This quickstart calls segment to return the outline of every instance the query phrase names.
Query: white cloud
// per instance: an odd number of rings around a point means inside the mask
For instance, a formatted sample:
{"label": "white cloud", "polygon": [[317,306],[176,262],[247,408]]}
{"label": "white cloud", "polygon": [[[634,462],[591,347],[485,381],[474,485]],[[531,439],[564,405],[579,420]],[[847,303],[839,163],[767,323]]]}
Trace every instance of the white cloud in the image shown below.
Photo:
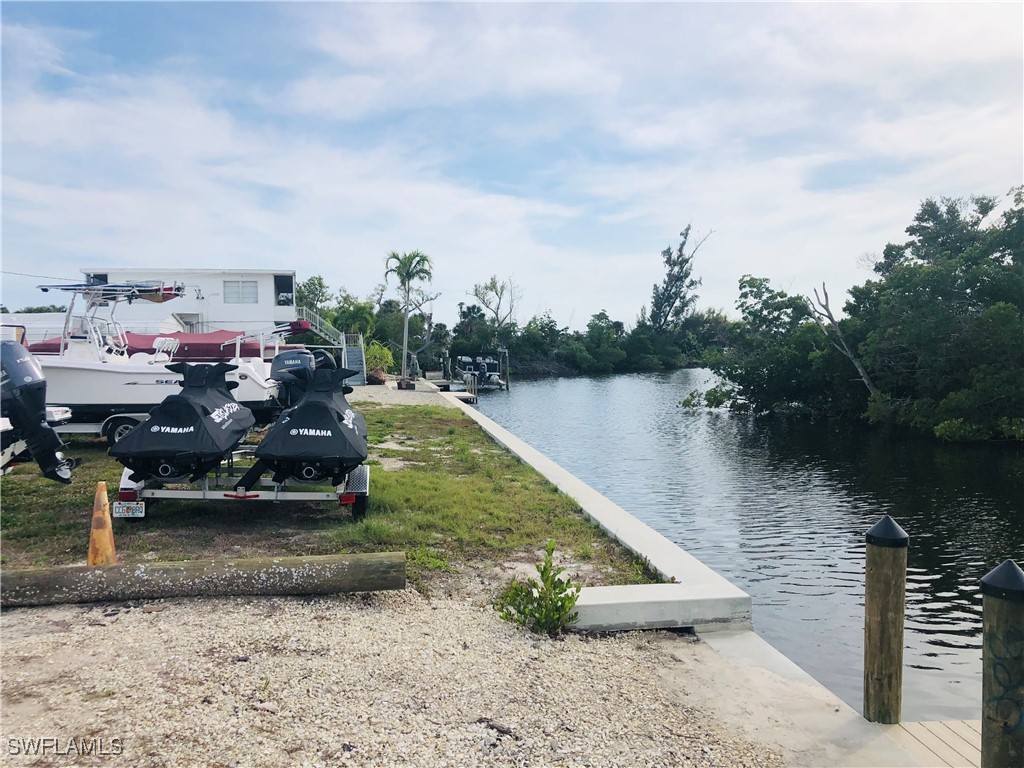
{"label": "white cloud", "polygon": [[3,24],[4,67],[8,76],[12,75],[27,82],[33,82],[42,74],[72,75],[71,71],[65,65],[65,57],[60,43],[85,39],[87,35],[69,30],[40,28],[18,24]]}
{"label": "white cloud", "polygon": [[[705,5],[348,5],[284,7],[279,39],[302,44],[283,51],[296,75],[281,85],[204,72],[202,54],[133,69],[94,67],[88,76],[74,70],[75,55],[105,56],[90,33],[6,25],[4,82],[4,270],[74,277],[79,266],[133,265],[293,267],[301,278],[320,273],[333,285],[364,295],[382,279],[386,251],[420,249],[435,257],[439,319],[449,321],[475,281],[514,273],[524,290],[523,309],[551,309],[557,321],[580,327],[600,308],[629,324],[663,273],[659,253],[689,221],[700,231],[715,230],[695,266],[704,279],[701,305],[731,308],[743,273],[771,276],[782,288],[805,291],[825,279],[834,293],[866,278],[856,258],[901,237],[923,196],[1001,192],[1021,179],[1022,151],[1020,9],[965,6]],[[39,304],[30,281],[4,276],[5,304]],[[493,170],[486,163],[514,149],[531,167]],[[966,72],[982,78],[974,89],[939,87]],[[64,79],[59,92],[43,87],[39,73]],[[468,163],[467,135],[479,154]]]}
{"label": "white cloud", "polygon": [[469,6],[437,12],[446,14],[440,24],[423,20],[428,11],[419,6],[351,5],[319,9],[312,15],[310,45],[333,60],[286,89],[281,106],[349,121],[388,110],[458,105],[491,96],[519,99],[544,95],[581,96],[614,92],[620,79],[582,37],[567,27],[535,20],[538,15],[562,18],[564,12],[532,7],[528,13],[516,7]]}

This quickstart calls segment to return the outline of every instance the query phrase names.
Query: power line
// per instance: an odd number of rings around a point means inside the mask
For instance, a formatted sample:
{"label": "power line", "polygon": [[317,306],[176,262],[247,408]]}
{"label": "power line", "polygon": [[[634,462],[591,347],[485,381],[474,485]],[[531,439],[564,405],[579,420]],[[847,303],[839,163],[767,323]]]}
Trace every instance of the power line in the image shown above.
{"label": "power line", "polygon": [[55,276],[41,275],[17,272],[4,270],[0,270],[1,274],[24,276],[43,279],[62,280],[72,281],[80,280],[80,278],[57,277]]}

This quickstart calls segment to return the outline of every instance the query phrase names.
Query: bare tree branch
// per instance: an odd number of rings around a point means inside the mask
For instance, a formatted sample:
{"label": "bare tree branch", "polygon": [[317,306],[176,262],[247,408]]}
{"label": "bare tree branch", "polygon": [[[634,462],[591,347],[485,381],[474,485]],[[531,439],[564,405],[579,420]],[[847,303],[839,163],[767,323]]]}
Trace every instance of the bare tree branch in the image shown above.
{"label": "bare tree branch", "polygon": [[871,394],[876,394],[878,389],[857,356],[848,344],[839,324],[830,307],[830,300],[824,281],[822,287],[823,300],[815,287],[814,292],[815,302],[805,298],[808,307],[815,321],[833,346],[851,361],[855,367],[861,379]]}
{"label": "bare tree branch", "polygon": [[511,277],[499,282],[496,275],[492,275],[486,283],[474,285],[471,295],[478,301],[480,305],[492,314],[496,327],[500,328],[514,320],[515,309],[522,296],[522,291],[514,282]]}

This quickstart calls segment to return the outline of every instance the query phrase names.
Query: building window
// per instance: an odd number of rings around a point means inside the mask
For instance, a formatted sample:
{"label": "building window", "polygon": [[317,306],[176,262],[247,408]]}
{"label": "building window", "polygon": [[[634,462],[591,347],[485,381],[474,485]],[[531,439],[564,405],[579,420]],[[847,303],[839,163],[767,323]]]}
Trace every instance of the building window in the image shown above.
{"label": "building window", "polygon": [[279,306],[294,306],[294,276],[289,274],[287,275],[274,275],[276,304]]}
{"label": "building window", "polygon": [[258,282],[254,280],[224,280],[224,304],[258,304]]}

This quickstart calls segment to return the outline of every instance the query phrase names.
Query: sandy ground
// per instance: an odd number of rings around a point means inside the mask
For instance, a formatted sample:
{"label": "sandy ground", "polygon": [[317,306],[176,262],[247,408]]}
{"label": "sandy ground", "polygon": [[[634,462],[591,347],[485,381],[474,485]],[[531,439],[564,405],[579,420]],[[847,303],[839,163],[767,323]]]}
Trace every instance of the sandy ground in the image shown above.
{"label": "sandy ground", "polygon": [[387,385],[365,386],[355,387],[353,393],[347,395],[347,399],[353,404],[364,401],[376,402],[388,404],[429,405],[437,405],[447,407],[452,407],[450,403],[433,389],[426,389],[424,384],[417,382],[418,390],[397,390],[394,381],[389,381]]}
{"label": "sandy ground", "polygon": [[[412,591],[309,599],[283,598],[198,599],[97,606],[68,606],[11,610],[0,616],[4,763],[10,765],[116,764],[138,766],[205,765],[270,766],[393,765],[782,766],[778,753],[752,744],[692,706],[685,691],[653,672],[676,664],[667,648],[687,658],[700,649],[700,644],[665,633],[632,633],[597,639],[570,636],[560,641],[535,636],[502,622],[491,608],[459,597],[426,598]],[[102,739],[109,751],[116,738],[123,754],[113,757],[11,754],[27,739],[56,738],[66,753],[68,738]]]}

